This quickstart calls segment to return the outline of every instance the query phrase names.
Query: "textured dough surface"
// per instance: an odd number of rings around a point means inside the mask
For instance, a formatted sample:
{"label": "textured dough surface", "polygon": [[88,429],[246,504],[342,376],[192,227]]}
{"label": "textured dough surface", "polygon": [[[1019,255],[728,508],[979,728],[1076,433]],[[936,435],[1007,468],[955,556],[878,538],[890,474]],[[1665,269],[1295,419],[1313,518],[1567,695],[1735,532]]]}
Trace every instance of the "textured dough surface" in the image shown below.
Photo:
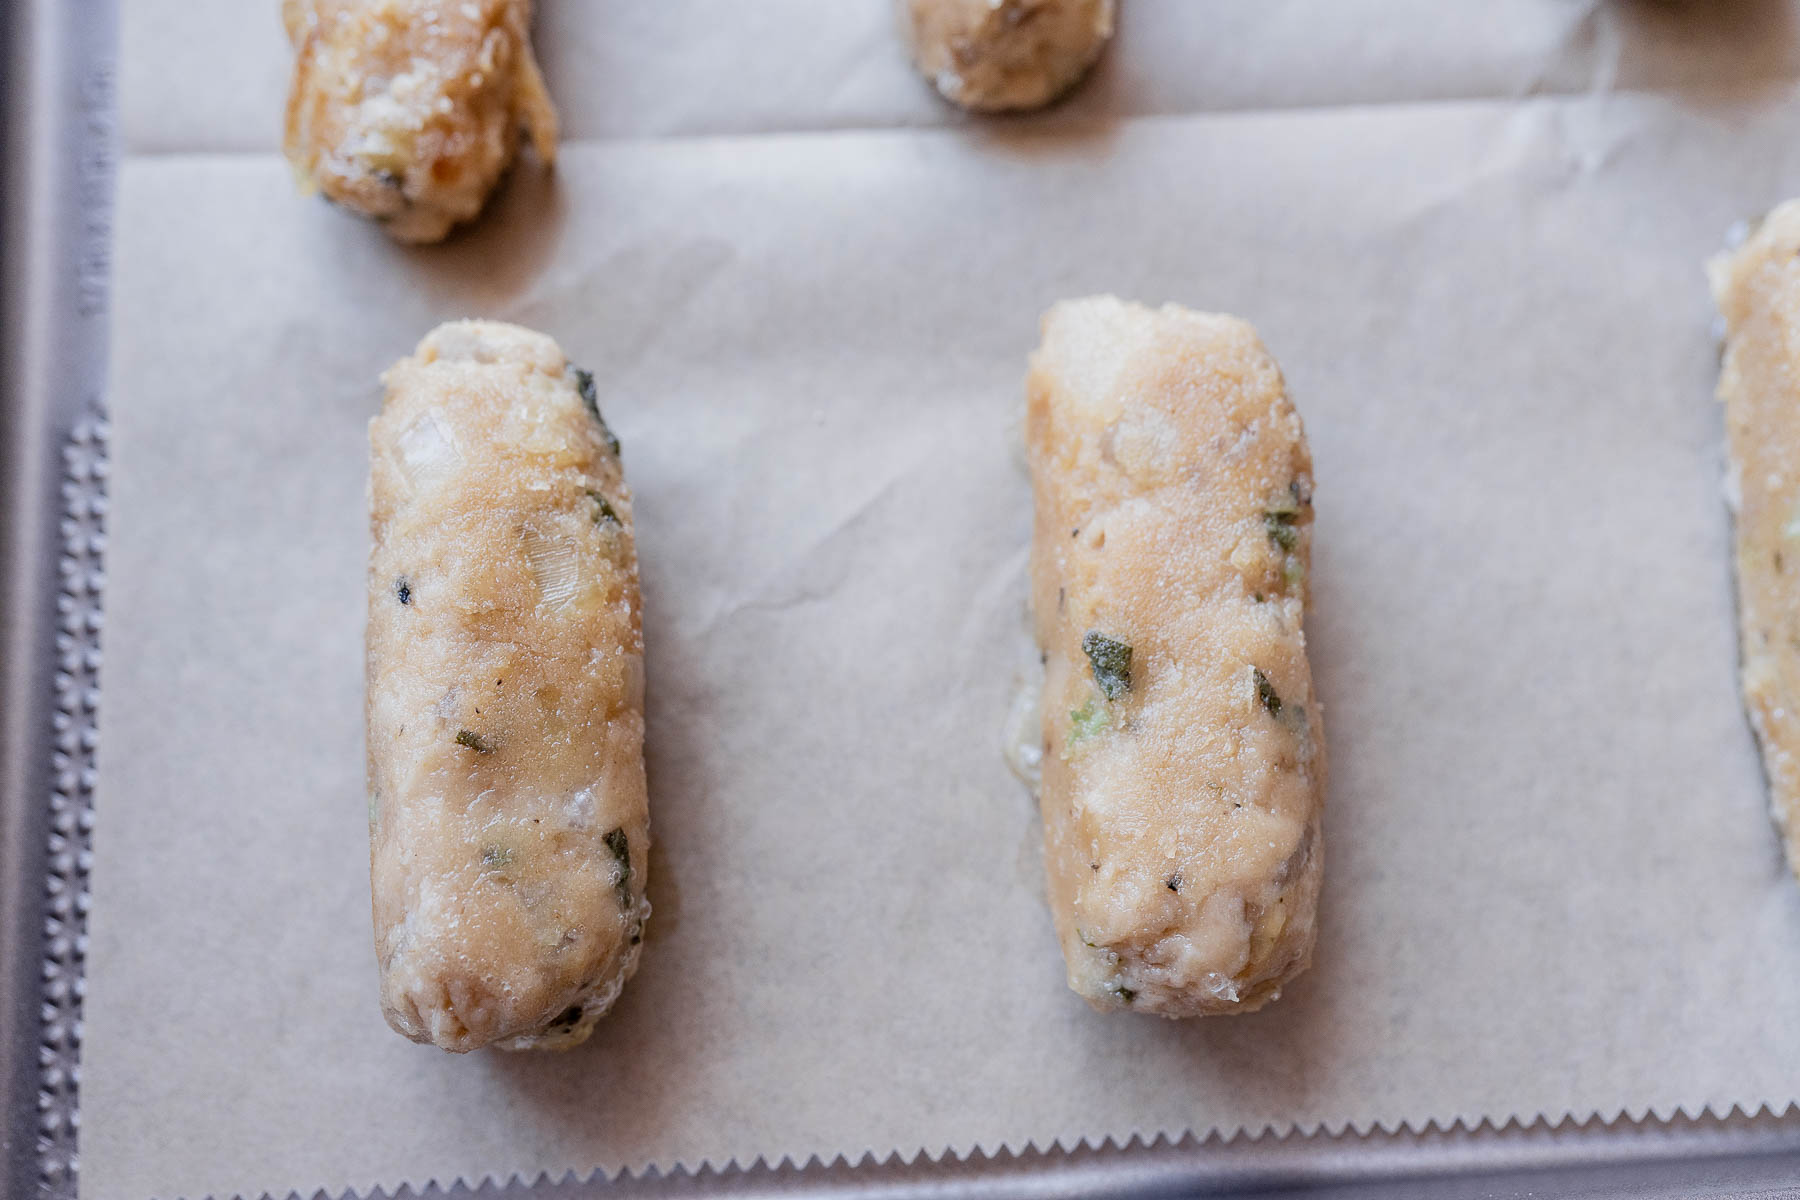
{"label": "textured dough surface", "polygon": [[1031,564],[1034,623],[1044,658],[1042,808],[1050,901],[1072,988],[1095,1005],[1179,1017],[1252,1011],[1310,964],[1321,875],[1325,747],[1302,632],[1312,518],[1311,456],[1278,368],[1248,323],[1168,305],[1158,311],[1102,297],[1061,303],[1048,311],[1028,379],[1027,441],[1037,511]]}
{"label": "textured dough surface", "polygon": [[1740,248],[1708,264],[1714,295],[1726,323],[1727,339],[1717,394],[1724,407],[1729,459],[1727,496],[1734,510],[1742,688],[1749,717],[1762,749],[1774,818],[1783,835],[1789,865],[1800,874],[1800,606],[1794,598],[1800,583],[1800,201],[1790,201],[1773,211]]}
{"label": "textured dough surface", "polygon": [[367,639],[367,732],[373,912],[383,1014],[400,1034],[459,1052],[496,1042],[511,1048],[572,1045],[584,1039],[635,968],[648,905],[644,899],[649,841],[643,738],[641,614],[630,497],[613,439],[592,403],[592,379],[569,365],[552,339],[514,325],[463,321],[439,327],[383,376],[387,398],[371,426],[371,534]]}
{"label": "textured dough surface", "polygon": [[1075,85],[1099,57],[1114,29],[1114,0],[898,0],[901,28],[916,66],[947,99],[965,108],[980,111],[1028,110],[1047,105]]}
{"label": "textured dough surface", "polygon": [[375,218],[399,241],[433,242],[443,238],[454,224],[475,217],[515,156],[521,125],[530,131],[538,158],[549,165],[556,152],[557,121],[528,41],[532,0],[283,0],[283,19],[297,55],[286,111],[285,152],[301,180],[335,202]]}

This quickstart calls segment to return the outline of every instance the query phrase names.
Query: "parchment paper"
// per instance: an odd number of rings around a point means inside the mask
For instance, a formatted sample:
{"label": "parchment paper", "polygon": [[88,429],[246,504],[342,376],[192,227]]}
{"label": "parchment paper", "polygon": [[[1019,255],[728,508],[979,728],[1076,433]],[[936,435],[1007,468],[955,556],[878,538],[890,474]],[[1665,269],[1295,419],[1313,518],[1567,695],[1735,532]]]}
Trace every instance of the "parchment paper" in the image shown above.
{"label": "parchment paper", "polygon": [[[1094,119],[1205,111],[1392,103],[1581,91],[1597,86],[1660,87],[1791,78],[1800,68],[1797,0],[1487,0],[1468,6],[1428,0],[1123,0],[1115,45],[1082,89],[1033,124],[1055,126]],[[633,138],[966,123],[918,82],[896,47],[889,0],[537,0],[536,48],[571,139]],[[228,150],[267,153],[278,132],[292,56],[278,21],[279,0],[128,0],[122,6],[122,138],[132,153]]]}
{"label": "parchment paper", "polygon": [[[554,178],[521,172],[480,227],[437,250],[404,251],[353,218],[297,197],[272,153],[132,155],[121,173],[112,394],[115,436],[102,746],[83,1071],[82,1189],[102,1199],[358,1187],[845,1153],[1041,1146],[1111,1136],[1784,1106],[1800,1075],[1800,890],[1784,873],[1737,691],[1710,307],[1698,265],[1730,223],[1800,189],[1800,105],[1762,89],[1241,113],[569,143]],[[1324,926],[1315,967],[1261,1015],[1185,1024],[1091,1012],[1068,991],[1043,900],[1033,804],[1000,761],[999,733],[1019,661],[1030,501],[1017,450],[1023,364],[1049,302],[1101,289],[1248,316],[1283,363],[1311,435],[1319,484],[1311,648],[1332,757]],[[588,1047],[564,1056],[446,1055],[390,1034],[377,1013],[368,923],[361,727],[365,434],[380,370],[443,317],[489,314],[542,326],[596,371],[638,499],[647,619],[654,909],[641,971]]]}

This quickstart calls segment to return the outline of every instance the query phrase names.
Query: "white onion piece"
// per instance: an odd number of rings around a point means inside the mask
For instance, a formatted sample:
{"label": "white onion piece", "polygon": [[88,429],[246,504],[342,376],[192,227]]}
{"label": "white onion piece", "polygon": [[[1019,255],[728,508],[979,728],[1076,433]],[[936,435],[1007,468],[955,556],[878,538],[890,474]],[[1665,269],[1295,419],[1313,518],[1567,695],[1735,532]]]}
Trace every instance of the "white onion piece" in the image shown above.
{"label": "white onion piece", "polygon": [[578,548],[572,539],[554,534],[545,534],[528,527],[521,534],[527,560],[541,594],[542,602],[552,608],[559,608],[567,604],[575,595],[581,583],[581,566]]}
{"label": "white onion piece", "polygon": [[399,437],[398,444],[403,469],[410,483],[416,488],[431,484],[462,463],[463,458],[445,428],[432,413],[427,412],[412,423]]}

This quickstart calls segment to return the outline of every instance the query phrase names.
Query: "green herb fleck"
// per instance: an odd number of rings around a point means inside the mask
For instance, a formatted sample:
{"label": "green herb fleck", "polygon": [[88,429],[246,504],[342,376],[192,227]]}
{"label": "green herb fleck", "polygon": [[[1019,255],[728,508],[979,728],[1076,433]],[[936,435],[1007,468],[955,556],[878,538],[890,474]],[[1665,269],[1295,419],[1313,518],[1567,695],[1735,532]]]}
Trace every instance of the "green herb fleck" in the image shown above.
{"label": "green herb fleck", "polygon": [[477,733],[463,728],[457,734],[454,740],[458,744],[482,754],[493,753],[494,745]]}
{"label": "green herb fleck", "polygon": [[409,579],[405,576],[400,576],[395,583],[395,594],[400,604],[404,606],[411,605],[412,590]]}
{"label": "green herb fleck", "polygon": [[1097,697],[1090,696],[1081,707],[1070,712],[1071,727],[1066,744],[1072,747],[1104,731],[1111,724],[1111,713]]}
{"label": "green herb fleck", "polygon": [[1265,529],[1269,539],[1286,551],[1293,551],[1298,543],[1298,532],[1295,527],[1300,515],[1309,502],[1309,489],[1303,486],[1299,479],[1293,479],[1283,491],[1277,493],[1268,503],[1264,512]]}
{"label": "green herb fleck", "polygon": [[1269,538],[1285,551],[1293,551],[1298,543],[1298,533],[1294,524],[1297,517],[1297,512],[1269,510],[1264,513],[1265,529]]}
{"label": "green herb fleck", "polygon": [[515,857],[514,851],[509,848],[491,844],[483,847],[481,855],[481,867],[484,872],[495,873],[502,873],[514,863]]}
{"label": "green herb fleck", "polygon": [[1136,990],[1121,985],[1117,990],[1117,993],[1125,1003],[1129,1005],[1134,1001],[1137,994]]}
{"label": "green herb fleck", "polygon": [[1282,709],[1282,701],[1268,677],[1260,668],[1253,667],[1253,675],[1259,699],[1272,717],[1279,717]]}
{"label": "green herb fleck", "polygon": [[596,504],[595,524],[603,524],[609,522],[613,525],[622,527],[623,523],[617,512],[606,497],[600,492],[589,488],[585,494]]}
{"label": "green herb fleck", "polygon": [[628,836],[622,828],[615,828],[605,834],[603,840],[618,866],[619,871],[615,886],[621,908],[628,912],[632,910],[634,903],[631,888],[632,875]]}
{"label": "green herb fleck", "polygon": [[1304,563],[1296,556],[1291,555],[1286,558],[1283,567],[1284,582],[1290,587],[1295,587],[1301,584],[1306,578],[1306,569]]}
{"label": "green herb fleck", "polygon": [[1172,892],[1179,893],[1184,882],[1180,871],[1176,871],[1165,880],[1165,887]]}
{"label": "green herb fleck", "polygon": [[1089,658],[1095,680],[1108,700],[1117,700],[1127,694],[1131,687],[1132,646],[1091,629],[1083,636],[1082,649]]}
{"label": "green herb fleck", "polygon": [[599,426],[603,437],[613,455],[617,458],[621,452],[621,443],[609,426],[601,413],[598,403],[596,387],[593,372],[577,367],[573,369],[579,392],[584,403]]}

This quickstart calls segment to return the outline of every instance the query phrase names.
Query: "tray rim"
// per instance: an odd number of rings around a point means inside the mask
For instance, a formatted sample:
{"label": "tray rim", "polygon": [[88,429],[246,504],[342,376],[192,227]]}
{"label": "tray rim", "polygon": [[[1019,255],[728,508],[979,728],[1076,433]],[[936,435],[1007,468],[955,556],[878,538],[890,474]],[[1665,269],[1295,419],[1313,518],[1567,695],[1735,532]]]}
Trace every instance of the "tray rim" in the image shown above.
{"label": "tray rim", "polygon": [[[71,1060],[78,1027],[63,1016],[79,1009],[80,971],[49,978],[47,916],[58,906],[71,916],[84,901],[69,882],[80,857],[71,850],[64,864],[61,899],[53,901],[52,806],[44,801],[56,790],[49,747],[57,719],[44,701],[55,687],[62,432],[73,408],[98,402],[103,374],[105,295],[112,170],[111,14],[78,0],[63,8],[36,2],[0,6],[0,198],[0,412],[0,463],[0,550],[7,562],[0,574],[0,824],[0,1020],[0,1093],[8,1115],[0,1134],[0,1192],[22,1196],[46,1191],[46,1150],[74,1139],[75,1109],[60,1100],[77,1086]],[[65,1055],[46,1043],[51,995],[61,989],[55,1015]],[[61,937],[60,953],[79,962],[78,935]]]}
{"label": "tray rim", "polygon": [[[0,1194],[60,1197],[76,1195],[80,978],[86,884],[81,822],[92,820],[92,738],[97,727],[102,538],[69,555],[69,506],[81,501],[84,539],[104,514],[106,305],[116,133],[114,82],[118,0],[15,0],[0,13],[0,354],[0,462],[15,467],[0,478],[0,865],[0,1103]],[[946,1152],[705,1166],[696,1171],[452,1182],[419,1194],[579,1197],[737,1193],[880,1196],[1241,1195],[1272,1192],[1323,1197],[1554,1194],[1668,1196],[1800,1193],[1800,1105],[1777,1113],[1638,1115],[1464,1125],[1167,1138],[959,1156]],[[85,620],[76,629],[80,666],[60,670],[58,638],[72,611]],[[85,750],[54,764],[56,739],[72,724],[89,738]]]}

